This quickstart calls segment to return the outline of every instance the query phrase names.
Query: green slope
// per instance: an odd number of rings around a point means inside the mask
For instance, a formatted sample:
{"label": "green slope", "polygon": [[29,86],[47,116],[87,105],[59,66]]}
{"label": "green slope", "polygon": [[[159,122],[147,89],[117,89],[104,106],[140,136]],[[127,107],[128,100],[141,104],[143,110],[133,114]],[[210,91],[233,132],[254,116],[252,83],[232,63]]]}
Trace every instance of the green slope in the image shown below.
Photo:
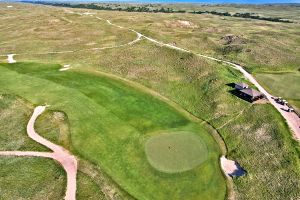
{"label": "green slope", "polygon": [[[13,64],[0,64],[0,93],[12,93],[20,96],[37,105],[46,103],[51,105],[50,109],[64,111],[68,116],[71,134],[71,148],[74,153],[100,166],[122,187],[133,196],[140,199],[224,199],[226,191],[225,181],[220,170],[218,159],[220,151],[218,146],[206,128],[189,120],[176,110],[157,98],[143,92],[132,88],[121,82],[104,77],[86,73],[73,71],[59,72],[60,65],[47,65],[32,63],[19,63]],[[155,131],[168,129],[193,132],[201,137],[208,147],[207,161],[192,170],[183,173],[173,174],[161,173],[150,166],[145,155],[144,146],[147,134]]]}

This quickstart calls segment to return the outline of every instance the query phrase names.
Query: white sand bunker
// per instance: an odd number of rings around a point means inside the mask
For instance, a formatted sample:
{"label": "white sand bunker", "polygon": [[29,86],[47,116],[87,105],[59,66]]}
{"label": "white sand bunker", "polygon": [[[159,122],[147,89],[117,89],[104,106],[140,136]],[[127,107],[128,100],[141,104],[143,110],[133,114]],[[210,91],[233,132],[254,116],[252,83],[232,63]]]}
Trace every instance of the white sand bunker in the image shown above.
{"label": "white sand bunker", "polygon": [[64,65],[63,68],[59,69],[59,71],[65,71],[70,69],[71,68],[70,65]]}
{"label": "white sand bunker", "polygon": [[12,8],[14,6],[8,5],[7,8]]}
{"label": "white sand bunker", "polygon": [[16,63],[16,60],[13,58],[15,54],[9,54],[8,53],[7,58],[8,63]]}
{"label": "white sand bunker", "polygon": [[235,161],[227,159],[225,156],[223,156],[220,158],[221,166],[223,170],[226,175],[231,177],[236,176],[236,177],[245,175],[246,173],[246,171]]}

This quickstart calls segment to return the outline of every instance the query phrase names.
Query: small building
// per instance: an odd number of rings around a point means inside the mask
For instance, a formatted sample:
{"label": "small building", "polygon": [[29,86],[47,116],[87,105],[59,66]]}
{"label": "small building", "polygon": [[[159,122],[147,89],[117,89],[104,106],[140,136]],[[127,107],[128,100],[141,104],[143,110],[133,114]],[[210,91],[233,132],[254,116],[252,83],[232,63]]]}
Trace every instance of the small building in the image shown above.
{"label": "small building", "polygon": [[250,87],[245,83],[235,83],[235,89],[240,90],[246,89]]}
{"label": "small building", "polygon": [[256,90],[249,88],[244,89],[240,90],[240,95],[251,101],[254,101],[259,99],[264,98],[264,94]]}

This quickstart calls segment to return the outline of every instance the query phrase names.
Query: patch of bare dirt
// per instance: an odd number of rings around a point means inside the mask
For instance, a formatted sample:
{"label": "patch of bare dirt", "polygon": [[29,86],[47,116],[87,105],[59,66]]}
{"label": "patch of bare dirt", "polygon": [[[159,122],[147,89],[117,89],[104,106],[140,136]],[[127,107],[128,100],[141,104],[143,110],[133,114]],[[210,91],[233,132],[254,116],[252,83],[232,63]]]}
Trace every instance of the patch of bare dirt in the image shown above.
{"label": "patch of bare dirt", "polygon": [[166,20],[164,21],[166,26],[166,27],[173,28],[198,28],[198,26],[192,22],[190,21],[184,20],[180,20],[172,21]]}
{"label": "patch of bare dirt", "polygon": [[229,45],[233,44],[237,45],[242,44],[246,44],[247,42],[247,40],[241,35],[228,34],[226,35],[221,37],[221,43],[224,45]]}

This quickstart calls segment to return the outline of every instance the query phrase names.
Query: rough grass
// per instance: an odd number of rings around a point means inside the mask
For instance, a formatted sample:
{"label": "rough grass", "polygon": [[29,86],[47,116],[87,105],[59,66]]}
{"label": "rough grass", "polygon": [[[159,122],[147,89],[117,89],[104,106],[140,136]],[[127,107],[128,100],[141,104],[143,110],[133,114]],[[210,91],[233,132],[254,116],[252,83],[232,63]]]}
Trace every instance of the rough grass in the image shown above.
{"label": "rough grass", "polygon": [[[19,63],[14,65],[1,64],[1,91],[15,93],[29,100],[35,104],[49,103],[54,110],[61,110],[67,113],[71,129],[71,141],[74,153],[100,166],[123,188],[132,195],[137,198],[165,199],[171,197],[177,199],[188,198],[223,199],[226,192],[225,184],[218,161],[219,154],[219,147],[205,127],[192,123],[173,108],[154,97],[129,87],[124,83],[93,74],[73,71],[59,72],[60,65],[46,65],[30,63]],[[200,136],[208,148],[208,161],[199,167],[181,174],[169,175],[154,170],[148,163],[144,152],[143,137],[144,133],[160,130],[166,130],[172,128],[191,131]]]}
{"label": "rough grass", "polygon": [[18,199],[29,199],[36,200],[43,199],[47,196],[47,199],[63,199],[65,191],[65,187],[66,183],[65,174],[64,170],[57,164],[53,160],[44,158],[6,157],[0,157],[0,181],[1,199],[5,200]]}
{"label": "rough grass", "polygon": [[184,132],[171,132],[169,133],[162,133],[158,135],[154,135],[147,140],[145,144],[145,150],[149,163],[156,169],[160,171],[170,173],[174,173],[186,171],[194,168],[207,160],[207,148],[205,144],[198,135],[192,133]]}
{"label": "rough grass", "polygon": [[77,176],[78,185],[77,186],[77,190],[76,199],[81,200],[87,200],[85,199],[94,200],[106,200],[106,198],[104,194],[102,192],[100,187],[98,187],[98,186],[92,178],[80,172],[79,172]]}
{"label": "rough grass", "polygon": [[[299,24],[286,24],[236,18],[207,15],[177,14],[168,15],[160,13],[156,14],[146,13],[133,13],[120,12],[117,16],[112,12],[99,12],[100,16],[112,19],[114,23],[133,28],[147,35],[165,42],[173,44],[180,47],[190,49],[196,52],[234,61],[247,66],[247,68],[252,70],[259,69],[277,70],[284,69],[294,69],[298,68],[300,61],[297,51],[299,44]],[[243,39],[241,43],[225,44],[221,38],[229,34],[237,36]],[[176,24],[179,20],[190,21],[196,28],[188,28],[172,26],[172,24]]]}
{"label": "rough grass", "polygon": [[12,95],[0,95],[0,128],[1,126],[0,133],[0,151],[11,150],[17,150],[24,151],[29,150],[44,151],[48,151],[47,148],[37,143],[32,140],[27,136],[26,127],[29,119],[32,113],[33,107],[21,99],[17,98]]}
{"label": "rough grass", "polygon": [[[6,9],[1,9],[0,26],[1,31],[0,35],[2,43],[1,44],[0,54],[17,52],[26,54],[75,50],[89,49],[97,47],[104,47],[117,45],[126,43],[135,39],[137,37],[134,33],[112,27],[104,21],[85,15],[79,15],[75,13],[68,14],[64,10],[52,8],[50,13],[38,6],[36,8],[29,5],[21,5],[23,6],[14,5],[13,10]],[[7,23],[8,21],[13,22],[12,24]],[[31,12],[27,12],[29,8]]]}
{"label": "rough grass", "polygon": [[[237,192],[237,199],[297,199],[300,194],[300,186],[299,182],[300,178],[299,167],[299,143],[291,140],[291,135],[288,129],[287,124],[283,122],[281,115],[269,105],[256,105],[254,106],[236,119],[225,126],[220,131],[225,139],[229,152],[229,157],[238,158],[237,160],[247,171],[247,176],[244,178],[239,178],[234,180]],[[250,151],[252,153],[246,153]]]}

